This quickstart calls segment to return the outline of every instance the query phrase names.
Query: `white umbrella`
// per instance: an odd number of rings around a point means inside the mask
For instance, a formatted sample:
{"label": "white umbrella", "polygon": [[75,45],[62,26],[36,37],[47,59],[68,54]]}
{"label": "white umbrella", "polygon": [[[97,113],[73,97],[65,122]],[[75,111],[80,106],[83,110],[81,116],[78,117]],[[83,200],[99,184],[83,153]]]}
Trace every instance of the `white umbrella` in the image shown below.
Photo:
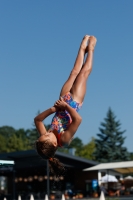
{"label": "white umbrella", "polygon": [[132,176],[128,176],[123,179],[125,180],[133,180],[133,177]]}
{"label": "white umbrella", "polygon": [[102,183],[109,182],[118,182],[118,181],[115,176],[106,174],[106,175],[101,178],[100,180]]}

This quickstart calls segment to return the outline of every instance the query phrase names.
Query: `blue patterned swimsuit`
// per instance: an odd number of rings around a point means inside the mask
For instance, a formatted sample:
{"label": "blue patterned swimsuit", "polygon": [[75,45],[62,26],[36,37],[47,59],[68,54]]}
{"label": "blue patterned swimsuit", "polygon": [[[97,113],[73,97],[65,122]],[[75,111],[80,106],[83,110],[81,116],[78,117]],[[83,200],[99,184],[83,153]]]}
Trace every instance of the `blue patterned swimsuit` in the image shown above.
{"label": "blue patterned swimsuit", "polygon": [[[69,113],[65,110],[66,111],[60,111],[56,112],[53,118],[50,126],[50,130],[56,130],[58,133],[57,140],[58,142],[58,146],[62,146],[60,142],[60,139],[61,133],[65,131],[71,123],[72,121],[72,119]],[[82,103],[78,103],[75,101],[73,99],[70,92],[67,93],[62,97],[65,102],[67,103],[78,112],[82,105]]]}

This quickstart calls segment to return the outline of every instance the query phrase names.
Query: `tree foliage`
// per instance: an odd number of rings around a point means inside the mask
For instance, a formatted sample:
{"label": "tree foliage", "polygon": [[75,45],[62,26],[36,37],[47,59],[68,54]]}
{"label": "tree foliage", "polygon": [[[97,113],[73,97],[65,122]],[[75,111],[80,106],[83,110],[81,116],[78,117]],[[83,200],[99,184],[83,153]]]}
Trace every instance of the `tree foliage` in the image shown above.
{"label": "tree foliage", "polygon": [[80,151],[79,150],[78,156],[80,156],[87,159],[92,160],[96,159],[95,158],[93,154],[95,150],[95,140],[93,137],[90,142],[88,144],[84,145],[83,146]]}
{"label": "tree foliage", "polygon": [[133,152],[131,152],[130,155],[130,160],[132,160],[133,162]]}
{"label": "tree foliage", "polygon": [[74,150],[74,155],[77,155],[78,156],[80,150],[83,146],[82,140],[80,138],[77,137],[73,138],[73,139],[69,145],[68,147],[64,148],[58,148],[58,151],[65,153],[72,154],[72,150]]}
{"label": "tree foliage", "polygon": [[70,150],[74,149],[75,151],[75,155],[81,157],[91,160],[95,159],[94,158],[93,153],[95,149],[95,140],[93,137],[90,142],[85,145],[83,143],[81,139],[77,137],[75,137],[72,141],[68,147],[69,148],[59,148],[58,151],[65,153],[73,154],[71,153],[72,151]]}
{"label": "tree foliage", "polygon": [[75,137],[72,141],[69,146],[69,149],[74,148],[75,150],[75,155],[77,155],[78,156],[80,152],[80,151],[83,147],[83,143],[81,139],[77,137]]}
{"label": "tree foliage", "polygon": [[99,129],[100,133],[97,134],[98,138],[95,140],[96,148],[96,149],[93,155],[97,161],[104,162],[114,162],[118,161],[129,160],[130,158],[126,148],[124,147],[123,146],[125,140],[125,136],[124,138],[123,135],[125,132],[126,131],[120,131],[120,127],[121,125],[119,121],[116,121],[116,117],[112,111],[110,107],[107,113],[107,116],[101,124],[101,126]]}
{"label": "tree foliage", "polygon": [[[126,148],[124,147],[123,146],[125,139],[126,138],[122,135],[126,132],[124,131],[120,131],[120,127],[121,125],[119,121],[116,121],[116,118],[114,114],[110,108],[107,113],[107,115],[103,123],[102,121],[101,126],[99,129],[100,132],[97,134],[98,138],[96,139],[92,138],[87,144],[83,144],[82,140],[80,138],[76,137],[74,138],[68,147],[69,148],[58,148],[58,151],[66,153],[70,153],[70,152],[73,148],[75,151],[75,155],[78,156],[91,160],[96,160],[102,162],[122,161],[125,160],[133,160],[133,153],[128,153]],[[23,129],[19,129],[17,130],[10,126],[4,126],[0,127],[0,153],[5,152],[10,152],[22,150],[26,150],[35,148],[34,145],[36,140],[38,139],[39,135],[34,124],[33,123],[33,128],[25,130]],[[46,129],[48,130],[50,126],[51,125],[45,125]]]}
{"label": "tree foliage", "polygon": [[0,128],[0,142],[1,140],[0,148],[0,152],[11,152],[21,150],[27,150],[31,148],[29,144],[29,141],[27,137],[28,131],[28,130],[25,131],[24,129],[20,129],[16,130],[12,127],[10,126],[3,126],[1,127]]}
{"label": "tree foliage", "polygon": [[[33,128],[25,130],[23,129],[19,129],[17,130],[10,126],[3,126],[1,127],[0,128],[0,153],[5,152],[11,152],[25,150],[33,149],[34,147],[35,142],[37,139],[39,135],[34,125]],[[46,129],[49,129],[49,125],[45,125]]]}

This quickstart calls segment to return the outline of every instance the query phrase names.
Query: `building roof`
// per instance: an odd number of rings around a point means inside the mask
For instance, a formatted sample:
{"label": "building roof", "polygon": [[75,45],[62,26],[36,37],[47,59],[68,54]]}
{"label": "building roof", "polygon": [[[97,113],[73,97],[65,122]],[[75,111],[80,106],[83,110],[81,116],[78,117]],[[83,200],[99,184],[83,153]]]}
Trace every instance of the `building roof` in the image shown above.
{"label": "building roof", "polygon": [[[15,162],[15,166],[16,170],[18,167],[19,169],[35,167],[40,166],[46,166],[46,160],[42,159],[37,153],[35,150],[29,150],[25,151],[21,151],[8,153],[0,154],[0,160],[14,160]],[[70,167],[82,169],[89,167],[91,167],[99,163],[86,159],[79,157],[64,153],[57,151],[55,155],[65,166]]]}
{"label": "building roof", "polygon": [[90,167],[86,169],[83,170],[86,171],[92,171],[97,170],[99,171],[104,169],[108,170],[112,169],[118,172],[123,174],[128,173],[133,173],[133,161],[124,161],[122,162],[105,163],[102,163],[92,167]]}

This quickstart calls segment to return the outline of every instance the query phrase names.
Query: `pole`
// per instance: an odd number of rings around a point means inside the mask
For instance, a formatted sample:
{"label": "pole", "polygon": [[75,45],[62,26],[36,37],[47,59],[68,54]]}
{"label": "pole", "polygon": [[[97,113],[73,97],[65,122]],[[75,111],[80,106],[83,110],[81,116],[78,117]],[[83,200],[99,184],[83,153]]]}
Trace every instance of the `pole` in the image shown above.
{"label": "pole", "polygon": [[16,193],[15,180],[15,170],[13,165],[13,200],[15,200]]}
{"label": "pole", "polygon": [[49,199],[49,160],[47,158],[47,193]]}
{"label": "pole", "polygon": [[107,183],[107,190],[109,190],[109,170],[107,168],[107,174],[108,178]]}

